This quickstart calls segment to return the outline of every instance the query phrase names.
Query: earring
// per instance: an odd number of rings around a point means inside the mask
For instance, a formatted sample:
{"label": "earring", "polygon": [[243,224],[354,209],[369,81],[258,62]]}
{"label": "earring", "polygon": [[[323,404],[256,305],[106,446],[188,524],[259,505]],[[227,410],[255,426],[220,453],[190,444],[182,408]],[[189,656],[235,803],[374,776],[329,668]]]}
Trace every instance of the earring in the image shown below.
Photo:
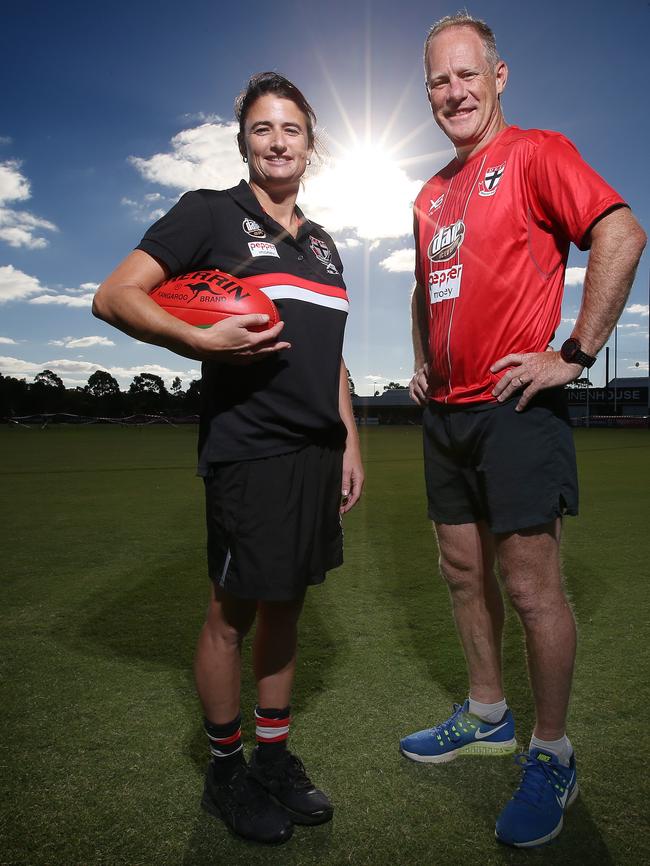
{"label": "earring", "polygon": [[308,167],[310,164],[311,166],[311,159],[307,159],[306,163]]}
{"label": "earring", "polygon": [[243,162],[246,164],[248,163],[248,159],[245,155],[244,157],[242,157]]}

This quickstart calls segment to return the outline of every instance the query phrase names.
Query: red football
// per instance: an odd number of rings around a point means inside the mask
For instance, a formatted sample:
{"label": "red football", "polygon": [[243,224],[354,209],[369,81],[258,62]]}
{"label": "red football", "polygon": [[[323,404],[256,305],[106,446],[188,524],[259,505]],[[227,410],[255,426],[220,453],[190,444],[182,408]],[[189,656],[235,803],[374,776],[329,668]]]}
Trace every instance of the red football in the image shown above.
{"label": "red football", "polygon": [[266,325],[254,327],[250,330],[263,331],[275,325],[280,319],[279,313],[274,303],[259,289],[249,285],[235,277],[216,269],[191,272],[176,276],[162,282],[151,292],[150,297],[170,314],[190,324],[200,327],[208,327],[231,316],[258,313],[267,314],[270,320]]}

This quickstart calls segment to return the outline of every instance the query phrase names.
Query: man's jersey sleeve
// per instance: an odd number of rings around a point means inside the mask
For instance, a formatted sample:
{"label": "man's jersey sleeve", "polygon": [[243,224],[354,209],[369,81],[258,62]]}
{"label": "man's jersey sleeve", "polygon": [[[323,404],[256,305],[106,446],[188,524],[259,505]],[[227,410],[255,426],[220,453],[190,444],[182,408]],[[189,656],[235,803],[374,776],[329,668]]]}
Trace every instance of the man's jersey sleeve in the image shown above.
{"label": "man's jersey sleeve", "polygon": [[199,192],[193,191],[184,194],[178,202],[161,218],[148,229],[137,248],[162,261],[174,275],[197,268],[211,248],[213,235],[212,219],[208,204]]}
{"label": "man's jersey sleeve", "polygon": [[532,214],[537,222],[554,233],[560,232],[582,250],[589,249],[589,241],[586,235],[597,220],[609,210],[626,204],[619,194],[600,177],[582,158],[573,144],[562,135],[556,134],[549,137],[539,145],[528,166],[528,179]]}

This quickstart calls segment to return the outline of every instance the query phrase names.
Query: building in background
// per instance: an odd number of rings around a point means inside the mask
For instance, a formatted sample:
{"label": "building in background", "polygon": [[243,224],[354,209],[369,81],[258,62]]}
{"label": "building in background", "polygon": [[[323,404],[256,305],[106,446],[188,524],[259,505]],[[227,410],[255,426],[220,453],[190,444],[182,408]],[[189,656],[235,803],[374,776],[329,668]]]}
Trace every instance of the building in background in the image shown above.
{"label": "building in background", "polygon": [[[611,380],[605,388],[590,387],[585,379],[574,386],[566,388],[571,421],[574,426],[649,426],[649,377],[620,377]],[[386,390],[381,395],[364,397],[353,395],[352,399],[355,416],[360,424],[421,424],[422,409],[411,401],[407,388]]]}

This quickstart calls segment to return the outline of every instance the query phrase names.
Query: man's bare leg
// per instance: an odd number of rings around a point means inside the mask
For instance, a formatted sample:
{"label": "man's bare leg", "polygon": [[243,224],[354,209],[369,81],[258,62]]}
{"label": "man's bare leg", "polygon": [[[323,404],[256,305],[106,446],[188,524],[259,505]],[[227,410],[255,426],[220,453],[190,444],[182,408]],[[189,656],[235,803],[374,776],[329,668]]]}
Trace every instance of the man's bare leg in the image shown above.
{"label": "man's bare leg", "polygon": [[431,728],[416,732],[400,740],[401,752],[412,760],[436,764],[453,760],[460,754],[484,754],[503,755],[512,753],[516,747],[514,721],[504,699],[501,666],[501,646],[504,618],[503,602],[494,571],[494,539],[483,522],[459,525],[439,524],[435,526],[440,552],[440,570],[449,588],[454,618],[466,660],[470,687],[469,702],[456,709],[450,719]]}
{"label": "man's bare leg", "polygon": [[449,588],[454,618],[467,664],[471,697],[475,700],[487,704],[498,702],[504,697],[501,666],[501,648],[504,617],[503,603],[499,586],[494,573],[494,544],[493,537],[482,522],[456,525],[435,524],[440,554],[440,570]]}
{"label": "man's bare leg", "polygon": [[529,670],[536,711],[535,737],[549,741],[564,737],[576,650],[576,626],[573,614],[564,591],[560,567],[560,540],[561,520],[546,525],[497,537],[496,546],[499,565],[505,588],[521,620],[525,632]]}

